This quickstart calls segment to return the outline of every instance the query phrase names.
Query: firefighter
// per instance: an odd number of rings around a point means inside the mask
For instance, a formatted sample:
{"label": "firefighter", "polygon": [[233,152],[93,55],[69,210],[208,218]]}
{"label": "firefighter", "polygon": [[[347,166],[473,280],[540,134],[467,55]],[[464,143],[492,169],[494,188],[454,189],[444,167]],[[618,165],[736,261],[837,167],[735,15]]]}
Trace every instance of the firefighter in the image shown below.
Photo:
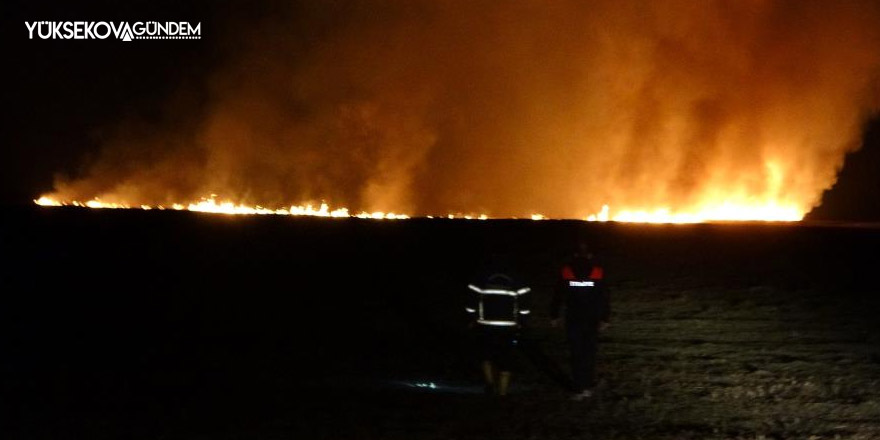
{"label": "firefighter", "polygon": [[580,401],[592,397],[596,381],[596,369],[598,345],[598,334],[609,326],[610,314],[609,294],[604,283],[604,270],[596,261],[586,245],[580,242],[576,251],[562,265],[559,276],[559,281],[552,300],[551,325],[558,327],[560,322],[561,308],[565,309],[565,329],[571,356],[571,364],[574,393],[571,399]]}
{"label": "firefighter", "polygon": [[526,302],[531,289],[523,283],[502,257],[495,255],[483,271],[468,286],[468,299],[466,308],[480,348],[481,366],[487,392],[500,396],[506,396],[510,384],[518,334],[530,312]]}

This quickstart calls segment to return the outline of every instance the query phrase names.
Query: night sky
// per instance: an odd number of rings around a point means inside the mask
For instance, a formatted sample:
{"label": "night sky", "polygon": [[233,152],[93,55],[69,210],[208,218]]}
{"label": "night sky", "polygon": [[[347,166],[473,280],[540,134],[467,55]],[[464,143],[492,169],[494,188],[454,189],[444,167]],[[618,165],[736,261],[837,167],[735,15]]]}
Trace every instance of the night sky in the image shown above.
{"label": "night sky", "polygon": [[[150,1],[101,1],[79,2],[14,1],[3,3],[3,34],[5,53],[7,126],[0,151],[0,202],[9,205],[27,204],[39,195],[52,190],[55,176],[79,177],[99,156],[103,145],[121,133],[146,133],[158,126],[191,129],[189,125],[202,123],[193,113],[207,111],[216,95],[210,91],[218,86],[213,71],[243,53],[264,53],[270,59],[280,50],[288,50],[290,45],[265,45],[280,28],[295,34],[301,29],[308,29],[295,40],[308,47],[310,39],[344,23],[347,14],[334,15],[311,8],[278,2]],[[835,186],[824,193],[821,205],[809,214],[806,219],[880,221],[880,204],[876,203],[880,182],[880,121],[875,117],[869,122],[860,151],[848,154]],[[73,41],[29,40],[24,22],[37,20],[140,20],[201,22],[202,40],[185,41]],[[259,39],[250,39],[258,25],[266,28]],[[266,68],[257,59],[253,69]],[[254,50],[255,40],[266,46]],[[370,2],[360,2],[366,8]]]}
{"label": "night sky", "polygon": [[[5,95],[11,119],[5,134],[2,152],[3,171],[2,200],[7,203],[28,203],[37,194],[51,189],[54,173],[78,173],[87,157],[97,154],[102,138],[126,117],[155,118],[164,100],[177,89],[188,88],[193,100],[204,99],[202,79],[227,50],[234,50],[234,44],[217,35],[217,25],[232,29],[231,14],[243,20],[255,11],[227,3],[222,7],[212,6],[215,2],[132,1],[122,5],[117,2],[36,2],[16,1],[4,3],[4,46],[11,61],[6,68],[11,78]],[[201,21],[203,32],[211,27],[213,36],[191,41],[157,41],[133,45],[114,40],[29,40],[24,22],[39,20],[138,20],[154,16],[156,21],[173,20]]]}

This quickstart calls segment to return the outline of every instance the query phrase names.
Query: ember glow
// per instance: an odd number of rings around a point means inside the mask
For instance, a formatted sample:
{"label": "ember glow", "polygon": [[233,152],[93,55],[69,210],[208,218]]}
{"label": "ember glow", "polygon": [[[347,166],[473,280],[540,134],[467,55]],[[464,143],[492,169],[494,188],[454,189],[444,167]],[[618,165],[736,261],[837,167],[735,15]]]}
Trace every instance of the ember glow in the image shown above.
{"label": "ember glow", "polygon": [[[312,204],[298,205],[293,205],[286,208],[270,209],[259,206],[248,206],[231,202],[217,202],[217,195],[212,195],[195,203],[183,204],[174,203],[168,206],[158,205],[133,205],[122,203],[107,202],[95,199],[84,202],[78,201],[61,201],[45,195],[33,201],[39,206],[50,207],[70,206],[97,209],[112,209],[171,210],[200,212],[216,214],[233,215],[272,215],[370,219],[381,220],[398,220],[411,218],[409,215],[389,212],[362,212],[353,214],[346,208],[331,209],[327,203],[322,203],[316,207]],[[468,214],[448,214],[436,218],[475,220],[488,220],[489,216],[485,214],[474,215]],[[547,218],[540,214],[533,214],[529,217],[533,220],[543,220]],[[435,218],[433,215],[425,218]]]}
{"label": "ember glow", "polygon": [[[260,31],[235,37],[249,42],[205,79],[205,98],[183,109],[171,97],[165,120],[120,121],[117,135],[106,137],[101,156],[56,182],[54,190],[36,202],[97,207],[175,209],[231,214],[311,215],[333,217],[399,218],[397,211],[420,217],[574,219],[602,221],[684,223],[733,220],[798,221],[822,201],[822,192],[833,185],[847,154],[859,148],[863,126],[880,108],[880,4],[875,0],[829,1],[777,0],[591,0],[525,0],[499,8],[497,2],[415,0],[396,2],[365,0],[361,2],[308,2],[250,28]],[[342,208],[290,202],[327,200]],[[215,192],[225,199],[202,198]]]}
{"label": "ember glow", "polygon": [[[316,207],[312,204],[294,205],[285,208],[271,209],[258,206],[248,206],[231,202],[217,202],[215,195],[197,202],[186,204],[173,204],[169,206],[131,205],[123,203],[112,203],[99,200],[62,202],[46,195],[34,200],[35,204],[47,207],[70,206],[98,209],[184,210],[188,211],[230,215],[276,215],[345,218],[352,217],[366,219],[388,220],[409,219],[409,215],[403,214],[379,212],[351,214],[347,208],[332,209],[325,202]],[[632,223],[698,223],[716,221],[751,221],[758,219],[765,221],[799,221],[803,215],[795,209],[776,206],[746,207],[729,204],[697,213],[674,213],[667,209],[659,209],[651,212],[622,210],[611,216],[609,206],[605,204],[599,213],[589,216],[584,220],[601,222],[610,221]],[[491,218],[485,214],[476,215],[449,214],[438,217],[447,219],[484,220]],[[548,219],[543,214],[532,214],[529,218],[536,221]],[[425,218],[435,218],[433,215]]]}
{"label": "ember glow", "polygon": [[59,201],[49,196],[43,196],[33,202],[38,205],[50,207],[65,206],[71,206],[98,209],[105,209],[180,210],[217,214],[236,215],[276,215],[299,216],[343,218],[351,217],[386,220],[407,219],[408,215],[394,213],[376,212],[363,212],[351,214],[347,208],[331,209],[328,204],[323,203],[316,207],[311,204],[289,206],[288,208],[270,209],[259,206],[248,206],[231,202],[216,202],[216,196],[204,198],[198,202],[183,204],[172,204],[168,206],[158,205],[135,205],[106,202],[96,199],[85,202],[75,201]]}

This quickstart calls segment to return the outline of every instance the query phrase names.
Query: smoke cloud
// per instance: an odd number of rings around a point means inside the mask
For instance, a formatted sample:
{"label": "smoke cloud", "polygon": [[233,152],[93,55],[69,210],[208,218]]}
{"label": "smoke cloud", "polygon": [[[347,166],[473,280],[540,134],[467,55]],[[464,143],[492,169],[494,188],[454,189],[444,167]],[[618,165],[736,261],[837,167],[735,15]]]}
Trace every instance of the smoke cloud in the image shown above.
{"label": "smoke cloud", "polygon": [[858,148],[864,123],[880,106],[880,5],[875,1],[744,0],[726,1],[659,0],[555,1],[379,1],[305,2],[258,24],[228,63],[208,80],[209,104],[196,110],[170,106],[168,122],[157,125],[125,124],[83,178],[57,182],[55,197],[66,200],[100,199],[136,205],[186,203],[211,194],[236,202],[273,207],[323,201],[355,210],[408,212],[413,214],[482,213],[499,216],[525,216],[536,211],[554,217],[584,217],[603,208],[690,211],[721,204],[794,206],[803,214],[820,202],[821,192],[832,185],[847,153]]}

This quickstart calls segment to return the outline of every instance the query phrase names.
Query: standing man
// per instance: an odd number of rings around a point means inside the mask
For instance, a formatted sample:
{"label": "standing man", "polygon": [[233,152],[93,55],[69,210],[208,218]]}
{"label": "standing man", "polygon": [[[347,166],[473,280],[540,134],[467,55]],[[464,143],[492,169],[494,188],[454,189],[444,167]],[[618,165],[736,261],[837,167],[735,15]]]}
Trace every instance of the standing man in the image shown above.
{"label": "standing man", "polygon": [[481,358],[481,366],[487,392],[501,396],[507,395],[511,377],[511,372],[514,361],[514,351],[518,333],[530,311],[524,299],[531,289],[523,283],[503,258],[494,254],[491,260],[481,273],[468,286],[468,299],[466,307],[478,342]]}
{"label": "standing man", "polygon": [[592,397],[596,381],[596,369],[598,345],[598,333],[609,326],[610,312],[609,295],[604,283],[604,270],[595,260],[585,243],[579,243],[577,249],[569,259],[564,262],[560,270],[558,285],[554,292],[551,314],[552,319],[551,324],[555,327],[559,326],[561,308],[565,307],[565,328],[571,354],[571,363],[574,392],[572,399],[579,401]]}

